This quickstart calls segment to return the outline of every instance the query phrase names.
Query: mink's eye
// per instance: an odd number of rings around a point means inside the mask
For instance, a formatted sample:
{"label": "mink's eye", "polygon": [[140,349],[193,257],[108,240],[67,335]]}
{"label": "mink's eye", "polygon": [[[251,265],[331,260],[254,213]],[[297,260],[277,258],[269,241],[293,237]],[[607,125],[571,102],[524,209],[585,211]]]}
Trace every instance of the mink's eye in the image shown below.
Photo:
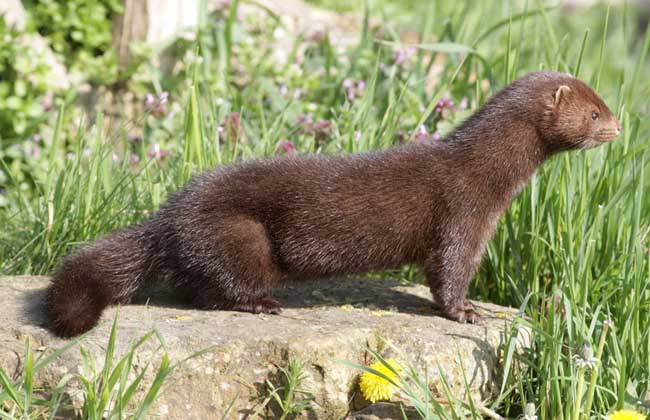
{"label": "mink's eye", "polygon": [[597,120],[599,116],[600,115],[596,112],[592,112],[591,116],[592,118],[592,120]]}

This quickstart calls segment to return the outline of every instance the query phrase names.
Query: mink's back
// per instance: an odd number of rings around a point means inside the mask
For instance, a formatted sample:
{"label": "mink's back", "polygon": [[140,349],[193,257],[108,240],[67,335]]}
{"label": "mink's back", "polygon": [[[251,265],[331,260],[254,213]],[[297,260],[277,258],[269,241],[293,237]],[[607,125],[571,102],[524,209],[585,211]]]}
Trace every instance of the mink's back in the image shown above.
{"label": "mink's back", "polygon": [[453,191],[455,182],[449,179],[443,180],[445,172],[444,149],[431,144],[403,146],[386,151],[332,157],[312,156],[252,161],[219,168],[201,175],[171,197],[166,205],[146,226],[151,237],[165,236],[160,241],[163,248],[161,261],[173,271],[175,266],[185,266],[184,250],[200,246],[218,231],[244,218],[260,222],[269,238],[277,265],[286,277],[307,278],[366,271],[400,266],[405,263],[423,261],[423,253],[437,238],[436,229],[448,215],[449,204],[444,198],[447,191]]}

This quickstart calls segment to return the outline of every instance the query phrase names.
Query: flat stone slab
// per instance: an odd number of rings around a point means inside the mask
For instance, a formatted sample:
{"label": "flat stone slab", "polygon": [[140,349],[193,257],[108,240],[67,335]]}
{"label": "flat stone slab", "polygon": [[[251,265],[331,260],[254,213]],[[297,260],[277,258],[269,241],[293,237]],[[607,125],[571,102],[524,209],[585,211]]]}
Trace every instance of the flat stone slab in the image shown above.
{"label": "flat stone slab", "polygon": [[[237,312],[197,310],[163,302],[130,305],[106,310],[98,327],[82,340],[83,347],[94,356],[100,370],[113,319],[119,313],[116,355],[120,355],[131,343],[155,328],[164,339],[170,360],[176,363],[209,346],[211,351],[181,363],[172,374],[150,413],[171,419],[202,418],[219,418],[233,404],[228,418],[245,418],[257,410],[273,419],[273,405],[261,406],[268,393],[266,379],[281,385],[279,367],[286,367],[289,360],[301,360],[309,377],[300,385],[316,397],[311,409],[303,413],[306,419],[341,419],[368,405],[359,394],[357,380],[360,372],[340,362],[344,360],[366,365],[373,362],[366,349],[378,350],[387,357],[399,357],[427,374],[434,394],[442,389],[441,374],[445,376],[453,394],[467,401],[468,392],[476,401],[493,397],[500,387],[500,350],[510,330],[507,326],[516,311],[490,304],[475,303],[488,322],[482,326],[460,324],[437,316],[427,287],[387,280],[367,279],[345,279],[294,284],[274,295],[284,303],[285,309],[281,315],[257,315]],[[55,337],[45,329],[44,300],[47,277],[0,277],[0,366],[10,374],[18,374],[23,363],[25,340],[29,337],[36,356],[53,351],[69,342]],[[38,386],[51,390],[64,374],[79,372],[82,366],[79,348],[73,347],[37,375]],[[140,370],[149,360],[160,361],[163,354],[158,341],[150,340],[139,352],[134,364]],[[381,339],[388,340],[404,353],[397,356]],[[69,394],[81,398],[73,381]],[[152,380],[155,370],[150,368],[147,379]]]}

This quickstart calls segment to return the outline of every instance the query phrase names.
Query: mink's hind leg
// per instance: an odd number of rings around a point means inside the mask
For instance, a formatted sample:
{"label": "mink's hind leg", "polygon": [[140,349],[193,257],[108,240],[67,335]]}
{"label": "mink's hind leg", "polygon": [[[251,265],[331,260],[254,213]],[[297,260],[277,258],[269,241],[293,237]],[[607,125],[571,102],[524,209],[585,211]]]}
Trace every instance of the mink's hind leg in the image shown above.
{"label": "mink's hind leg", "polygon": [[[194,302],[197,306],[208,309],[217,309],[241,311],[245,312],[278,314],[283,310],[280,302],[270,297],[270,290],[282,277],[273,254],[271,243],[264,226],[255,220],[244,217],[221,218],[217,226],[213,225],[210,232],[193,243],[191,249],[192,261],[198,261],[200,274],[195,287]],[[191,271],[197,271],[195,266]]]}
{"label": "mink's hind leg", "polygon": [[467,291],[480,257],[459,255],[461,250],[457,248],[443,252],[438,252],[431,256],[425,266],[426,277],[435,300],[440,306],[445,317],[462,323],[483,324],[483,318],[466,298]]}

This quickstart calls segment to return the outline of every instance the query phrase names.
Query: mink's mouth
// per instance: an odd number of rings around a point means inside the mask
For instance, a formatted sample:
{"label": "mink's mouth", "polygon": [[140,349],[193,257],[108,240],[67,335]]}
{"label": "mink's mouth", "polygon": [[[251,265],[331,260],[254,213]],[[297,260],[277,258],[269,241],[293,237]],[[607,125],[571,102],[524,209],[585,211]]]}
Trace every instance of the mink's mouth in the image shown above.
{"label": "mink's mouth", "polygon": [[609,129],[605,130],[602,130],[597,133],[596,134],[593,138],[594,141],[598,143],[606,143],[610,142],[614,140],[618,137],[619,133],[619,130],[613,129]]}
{"label": "mink's mouth", "polygon": [[595,133],[592,136],[579,138],[575,142],[575,148],[580,149],[592,149],[611,142],[614,141],[620,132],[620,131],[616,129],[614,130],[602,130]]}

